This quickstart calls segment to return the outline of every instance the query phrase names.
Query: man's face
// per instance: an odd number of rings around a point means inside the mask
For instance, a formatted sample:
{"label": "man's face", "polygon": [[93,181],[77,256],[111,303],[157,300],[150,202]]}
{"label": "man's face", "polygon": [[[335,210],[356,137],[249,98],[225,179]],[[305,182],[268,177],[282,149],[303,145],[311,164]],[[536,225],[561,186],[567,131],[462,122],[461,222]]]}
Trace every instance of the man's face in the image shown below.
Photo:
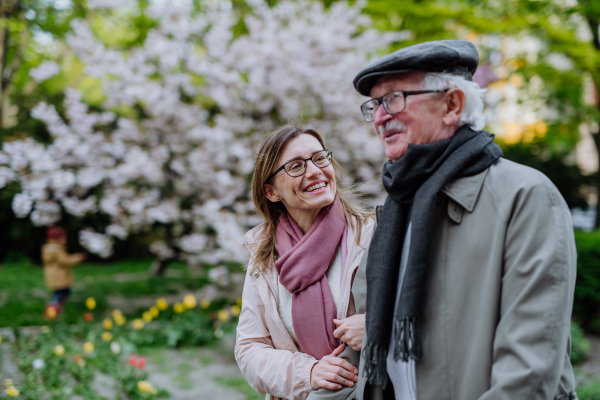
{"label": "man's face", "polygon": [[[444,139],[448,136],[447,128],[442,121],[445,112],[444,92],[427,94],[412,95],[407,97],[405,110],[397,114],[389,115],[381,103],[374,115],[374,126],[379,138],[385,149],[387,157],[394,162],[405,154],[409,143],[416,144],[425,144]],[[390,92],[400,90],[409,91],[431,89],[423,87],[422,82],[425,74],[421,72],[414,72],[400,75],[386,75],[379,79],[371,91],[371,98],[378,98]]]}

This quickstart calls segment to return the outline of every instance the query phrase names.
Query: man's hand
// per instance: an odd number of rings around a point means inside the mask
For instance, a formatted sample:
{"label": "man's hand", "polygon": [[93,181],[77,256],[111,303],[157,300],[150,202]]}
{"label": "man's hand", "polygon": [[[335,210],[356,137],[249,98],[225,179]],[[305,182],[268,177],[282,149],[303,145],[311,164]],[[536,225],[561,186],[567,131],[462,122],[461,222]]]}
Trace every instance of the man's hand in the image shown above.
{"label": "man's hand", "polygon": [[362,350],[362,345],[365,323],[365,314],[357,314],[342,320],[333,319],[333,321],[338,327],[334,332],[334,336],[342,342],[343,342],[350,346],[353,350],[358,351]]}
{"label": "man's hand", "polygon": [[313,368],[311,372],[311,385],[314,391],[320,388],[332,390],[341,390],[342,384],[349,387],[353,387],[358,378],[358,372],[357,368],[347,361],[338,357],[344,349],[346,345],[342,344],[329,355],[323,357]]}

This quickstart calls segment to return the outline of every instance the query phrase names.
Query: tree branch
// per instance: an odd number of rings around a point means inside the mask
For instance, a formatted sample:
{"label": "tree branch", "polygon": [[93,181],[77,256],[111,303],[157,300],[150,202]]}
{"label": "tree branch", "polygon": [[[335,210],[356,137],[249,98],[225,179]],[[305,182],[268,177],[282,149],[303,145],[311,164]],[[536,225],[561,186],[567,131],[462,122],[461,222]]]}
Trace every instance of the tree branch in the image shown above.
{"label": "tree branch", "polygon": [[8,75],[4,83],[3,92],[8,92],[13,80],[14,75],[20,64],[23,52],[25,46],[27,41],[28,31],[28,27],[24,24],[25,20],[25,8],[20,11],[19,21],[25,26],[21,32],[19,43],[14,56],[12,60]]}
{"label": "tree branch", "polygon": [[593,44],[596,50],[600,52],[600,42],[599,33],[598,28],[599,30],[599,25],[598,21],[588,16],[587,18],[588,24],[592,33],[593,39]]}

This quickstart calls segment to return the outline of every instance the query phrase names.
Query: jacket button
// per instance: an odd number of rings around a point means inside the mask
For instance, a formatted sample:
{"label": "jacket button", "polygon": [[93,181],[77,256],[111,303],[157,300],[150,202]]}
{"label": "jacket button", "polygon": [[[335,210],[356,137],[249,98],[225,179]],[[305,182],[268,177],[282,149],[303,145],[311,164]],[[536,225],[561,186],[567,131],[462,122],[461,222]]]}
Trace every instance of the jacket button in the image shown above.
{"label": "jacket button", "polygon": [[260,275],[257,273],[255,273],[254,276],[256,278]]}

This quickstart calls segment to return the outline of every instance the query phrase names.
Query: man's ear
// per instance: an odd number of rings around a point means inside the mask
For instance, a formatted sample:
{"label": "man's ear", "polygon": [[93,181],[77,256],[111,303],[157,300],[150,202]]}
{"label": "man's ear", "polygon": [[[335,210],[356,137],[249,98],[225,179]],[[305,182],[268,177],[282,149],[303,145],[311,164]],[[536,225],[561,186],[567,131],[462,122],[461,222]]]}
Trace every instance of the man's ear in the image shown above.
{"label": "man's ear", "polygon": [[457,88],[453,88],[448,91],[446,95],[446,112],[443,118],[443,123],[448,126],[453,126],[457,124],[460,120],[465,105],[466,97],[463,91]]}
{"label": "man's ear", "polygon": [[272,202],[276,202],[280,201],[274,188],[273,185],[269,184],[264,184],[263,187],[263,191],[266,197]]}

